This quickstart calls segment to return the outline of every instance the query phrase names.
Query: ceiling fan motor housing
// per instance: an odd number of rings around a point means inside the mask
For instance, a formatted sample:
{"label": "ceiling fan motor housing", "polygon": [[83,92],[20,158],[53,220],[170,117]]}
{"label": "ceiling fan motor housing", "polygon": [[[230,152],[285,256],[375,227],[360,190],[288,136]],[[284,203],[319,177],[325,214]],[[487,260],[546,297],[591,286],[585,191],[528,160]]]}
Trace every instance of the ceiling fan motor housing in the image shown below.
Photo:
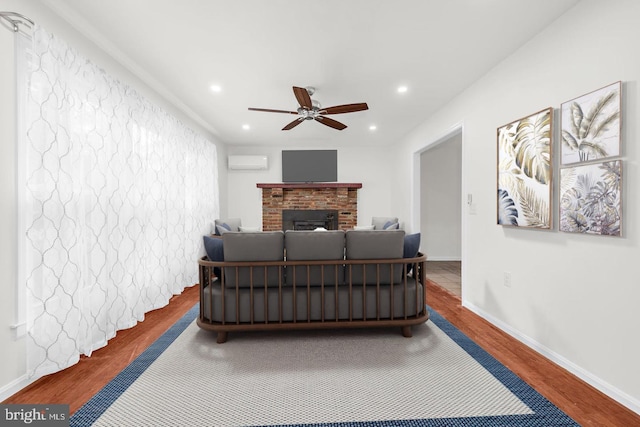
{"label": "ceiling fan motor housing", "polygon": [[320,115],[319,110],[319,108],[314,106],[312,109],[308,109],[303,107],[299,107],[297,110],[298,113],[301,117],[302,118],[306,120],[312,120],[319,116]]}

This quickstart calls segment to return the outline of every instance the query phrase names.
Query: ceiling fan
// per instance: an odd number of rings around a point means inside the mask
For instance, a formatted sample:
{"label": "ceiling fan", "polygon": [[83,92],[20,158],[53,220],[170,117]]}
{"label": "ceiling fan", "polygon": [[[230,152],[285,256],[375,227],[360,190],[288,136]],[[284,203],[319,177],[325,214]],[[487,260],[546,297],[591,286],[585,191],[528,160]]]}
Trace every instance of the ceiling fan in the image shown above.
{"label": "ceiling fan", "polygon": [[292,111],[257,108],[247,108],[251,111],[273,112],[299,115],[296,119],[285,126],[282,130],[289,130],[306,120],[314,120],[325,125],[338,130],[344,130],[347,126],[342,123],[328,117],[325,115],[339,114],[362,111],[368,109],[368,105],[364,103],[347,104],[324,108],[316,101],[311,99],[311,95],[315,93],[315,88],[311,87],[307,87],[303,88],[294,86],[293,89],[294,94],[300,106],[296,111]]}

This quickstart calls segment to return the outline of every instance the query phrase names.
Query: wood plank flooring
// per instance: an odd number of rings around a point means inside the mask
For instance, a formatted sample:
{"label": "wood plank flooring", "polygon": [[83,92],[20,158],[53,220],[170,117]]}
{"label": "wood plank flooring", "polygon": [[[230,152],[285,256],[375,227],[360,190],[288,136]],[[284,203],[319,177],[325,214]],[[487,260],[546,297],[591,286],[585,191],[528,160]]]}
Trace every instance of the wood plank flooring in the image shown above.
{"label": "wood plank flooring", "polygon": [[[517,341],[468,310],[461,307],[459,298],[433,282],[429,282],[427,293],[428,304],[561,409],[583,426],[604,426],[621,427],[640,426],[640,416],[629,410]],[[167,307],[147,313],[145,320],[131,329],[120,331],[105,348],[95,351],[91,357],[82,357],[79,363],[63,371],[42,378],[2,403],[69,403],[71,414],[76,411],[162,334],[198,301],[198,286],[186,289],[181,295],[173,297]]]}
{"label": "wood plank flooring", "polygon": [[129,329],[118,331],[116,336],[110,340],[107,346],[93,352],[90,358],[82,356],[79,363],[60,372],[43,377],[11,397],[2,403],[32,403],[69,404],[71,415],[75,412],[95,394],[100,390],[188,311],[199,299],[199,285],[185,289],[181,295],[174,296],[166,307],[146,313],[144,321]]}
{"label": "wood plank flooring", "polygon": [[522,379],[571,417],[582,426],[603,427],[623,427],[640,426],[640,415],[626,408],[541,355],[497,328],[474,313],[462,307],[459,298],[446,289],[429,280],[427,288],[427,302],[435,310]]}

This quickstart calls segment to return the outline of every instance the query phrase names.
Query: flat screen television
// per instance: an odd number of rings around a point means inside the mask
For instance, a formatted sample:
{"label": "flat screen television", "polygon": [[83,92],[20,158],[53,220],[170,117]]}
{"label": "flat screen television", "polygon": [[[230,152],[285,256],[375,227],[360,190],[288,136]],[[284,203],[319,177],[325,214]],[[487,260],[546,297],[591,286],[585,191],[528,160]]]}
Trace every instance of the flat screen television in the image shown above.
{"label": "flat screen television", "polygon": [[337,150],[282,150],[282,181],[286,183],[333,182],[337,182]]}

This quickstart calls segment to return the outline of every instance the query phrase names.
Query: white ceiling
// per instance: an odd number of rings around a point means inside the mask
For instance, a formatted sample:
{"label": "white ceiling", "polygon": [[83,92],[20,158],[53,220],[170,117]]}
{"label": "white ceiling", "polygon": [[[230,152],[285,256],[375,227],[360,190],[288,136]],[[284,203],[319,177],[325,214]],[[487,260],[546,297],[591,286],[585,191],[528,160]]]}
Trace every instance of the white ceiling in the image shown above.
{"label": "white ceiling", "polygon": [[[46,4],[225,143],[242,145],[315,146],[319,144],[373,146],[387,145],[397,141],[580,0],[233,0],[45,0]],[[291,115],[248,111],[248,106],[295,111],[297,104],[291,88],[295,86],[314,86],[317,90],[313,97],[325,107],[349,103],[368,102],[369,111],[330,116],[348,125],[344,131],[338,131],[315,122],[306,122],[289,131],[279,130],[296,117]],[[213,84],[221,85],[222,92],[214,93],[208,88]],[[409,91],[400,95],[396,90],[399,85],[406,85]],[[368,129],[373,123],[378,127],[374,133]],[[244,123],[250,125],[250,130],[243,130]]]}

